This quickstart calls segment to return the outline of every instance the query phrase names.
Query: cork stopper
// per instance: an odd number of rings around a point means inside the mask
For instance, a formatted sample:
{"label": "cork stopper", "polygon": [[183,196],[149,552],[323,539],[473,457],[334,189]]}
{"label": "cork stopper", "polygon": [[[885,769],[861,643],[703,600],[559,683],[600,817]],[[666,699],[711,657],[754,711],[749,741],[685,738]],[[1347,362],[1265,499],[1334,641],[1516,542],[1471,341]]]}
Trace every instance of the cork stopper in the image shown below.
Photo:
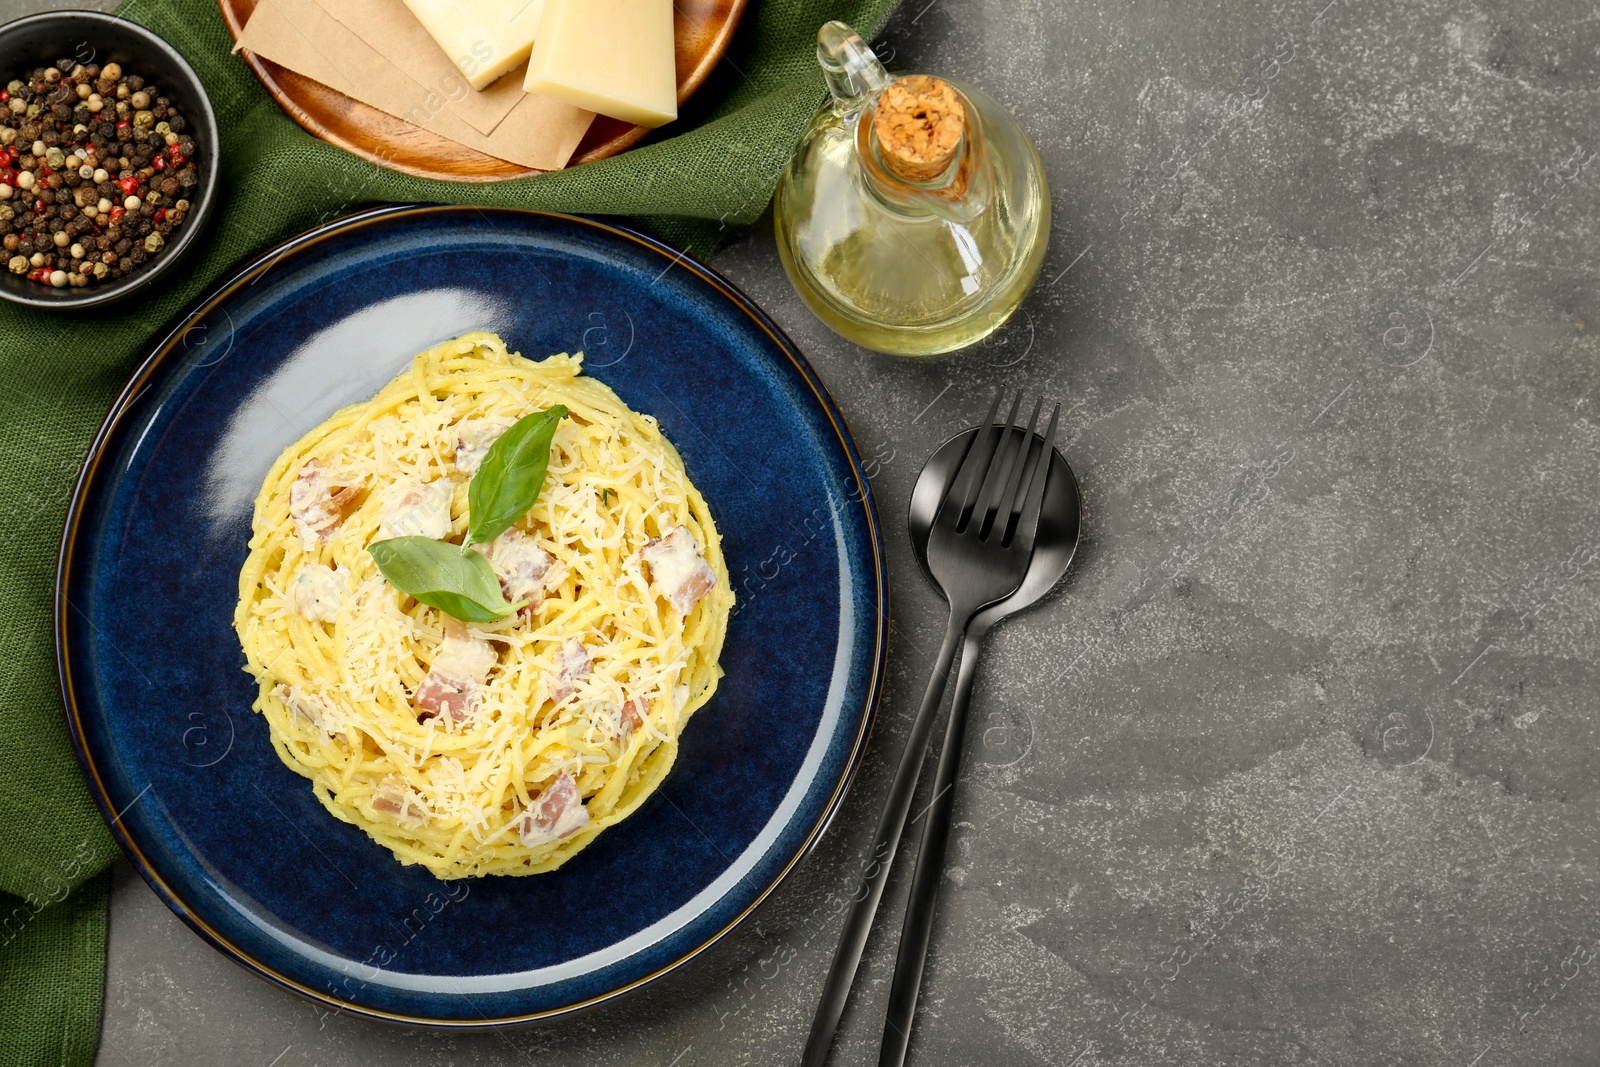
{"label": "cork stopper", "polygon": [[943,174],[959,150],[966,129],[966,115],[959,96],[949,83],[928,75],[907,75],[890,84],[878,98],[872,124],[884,165],[901,181],[928,182]]}

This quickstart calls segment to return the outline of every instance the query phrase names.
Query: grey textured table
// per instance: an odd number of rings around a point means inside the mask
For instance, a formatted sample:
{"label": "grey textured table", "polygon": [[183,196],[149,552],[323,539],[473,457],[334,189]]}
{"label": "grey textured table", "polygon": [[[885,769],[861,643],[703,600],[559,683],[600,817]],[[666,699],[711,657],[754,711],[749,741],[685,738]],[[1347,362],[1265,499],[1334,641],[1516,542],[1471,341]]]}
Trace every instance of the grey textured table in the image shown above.
{"label": "grey textured table", "polygon": [[[467,1037],[420,1034],[329,1016],[252,978],[192,936],[124,866],[114,896],[103,1064],[621,1064],[687,1067],[795,1062],[840,923],[827,899],[859,863],[942,624],[941,601],[915,570],[903,514],[919,463],[943,437],[977,417],[996,384],[1039,389],[1069,405],[1065,449],[1084,483],[1087,541],[1072,577],[1050,602],[995,634],[982,668],[943,906],[912,1059],[926,1065],[1594,1064],[1600,1056],[1600,825],[1596,785],[1600,442],[1596,231],[1600,16],[1580,0],[1443,0],[1189,4],[911,0],[888,31],[900,66],[968,77],[1019,112],[1047,159],[1057,221],[1043,276],[1023,312],[992,342],[949,361],[904,363],[843,344],[811,318],[784,281],[765,230],[740,237],[715,260],[799,341],[833,391],[872,465],[895,589],[891,683],[861,776],[824,844],[743,933],[625,1002],[543,1028]],[[893,949],[875,939],[835,1061],[873,1063]]]}

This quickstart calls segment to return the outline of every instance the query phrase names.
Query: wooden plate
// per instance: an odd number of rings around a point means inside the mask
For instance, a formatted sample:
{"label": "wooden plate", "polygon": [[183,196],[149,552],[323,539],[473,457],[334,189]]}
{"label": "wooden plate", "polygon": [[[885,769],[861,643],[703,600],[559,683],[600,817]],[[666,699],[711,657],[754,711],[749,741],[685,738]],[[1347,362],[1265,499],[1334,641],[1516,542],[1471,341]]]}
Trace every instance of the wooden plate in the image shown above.
{"label": "wooden plate", "polygon": [[[494,181],[534,175],[541,172],[485,154],[381,111],[246,50],[239,51],[269,93],[297,123],[312,134],[381,166],[419,177],[455,181]],[[674,0],[678,99],[681,106],[709,76],[734,34],[748,0]],[[571,164],[589,163],[621,152],[642,140],[651,130],[597,115],[572,157]],[[258,0],[219,0],[220,9],[234,40],[238,39]]]}

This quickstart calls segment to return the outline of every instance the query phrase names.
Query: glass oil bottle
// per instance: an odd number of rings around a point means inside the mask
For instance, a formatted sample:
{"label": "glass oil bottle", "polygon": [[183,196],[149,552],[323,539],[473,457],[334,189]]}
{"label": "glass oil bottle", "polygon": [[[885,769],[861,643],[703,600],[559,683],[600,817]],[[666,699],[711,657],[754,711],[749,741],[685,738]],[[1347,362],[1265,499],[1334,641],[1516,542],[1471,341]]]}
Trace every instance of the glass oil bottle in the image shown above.
{"label": "glass oil bottle", "polygon": [[789,278],[812,311],[842,336],[874,350],[907,355],[946,353],[977,342],[999,328],[1020,305],[1037,276],[1048,242],[1050,209],[1047,185],[1039,154],[1015,118],[985,93],[956,81],[917,74],[892,78],[860,36],[841,22],[829,22],[819,32],[818,55],[830,92],[779,181],[774,208],[777,244]]}

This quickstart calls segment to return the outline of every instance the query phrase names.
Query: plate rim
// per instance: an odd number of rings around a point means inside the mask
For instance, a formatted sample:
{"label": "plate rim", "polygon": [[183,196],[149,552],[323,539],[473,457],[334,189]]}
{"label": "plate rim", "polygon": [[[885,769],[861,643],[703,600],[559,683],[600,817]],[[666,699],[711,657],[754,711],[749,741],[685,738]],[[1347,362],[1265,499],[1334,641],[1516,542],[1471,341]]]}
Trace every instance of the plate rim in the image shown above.
{"label": "plate rim", "polygon": [[[890,620],[890,594],[881,521],[859,451],[841,412],[808,360],[775,322],[732,282],[695,258],[652,237],[608,220],[549,211],[464,205],[398,204],[365,209],[298,234],[244,261],[158,331],[96,430],[73,484],[59,541],[52,597],[52,634],[62,709],[77,761],[96,806],[123,854],[167,907],[213,948],[249,972],[282,989],[344,1014],[391,1023],[454,1032],[479,1031],[548,1021],[589,1010],[636,991],[688,963],[747,923],[816,847],[837,814],[858,772],[878,713],[885,684]],[[104,782],[87,744],[68,656],[69,571],[85,513],[86,495],[104,458],[108,440],[155,373],[166,364],[189,327],[227,297],[258,280],[291,253],[383,221],[410,216],[478,214],[487,218],[490,213],[533,217],[593,228],[637,245],[667,260],[666,269],[678,264],[720,292],[770,337],[812,392],[842,445],[851,473],[860,488],[860,503],[869,534],[876,617],[871,640],[871,665],[862,717],[842,770],[823,809],[796,850],[751,901],[722,926],[649,973],[604,992],[557,1007],[510,1016],[455,1019],[414,1015],[361,1005],[301,983],[250,955],[200,918],[158,873],[122,824]]]}

